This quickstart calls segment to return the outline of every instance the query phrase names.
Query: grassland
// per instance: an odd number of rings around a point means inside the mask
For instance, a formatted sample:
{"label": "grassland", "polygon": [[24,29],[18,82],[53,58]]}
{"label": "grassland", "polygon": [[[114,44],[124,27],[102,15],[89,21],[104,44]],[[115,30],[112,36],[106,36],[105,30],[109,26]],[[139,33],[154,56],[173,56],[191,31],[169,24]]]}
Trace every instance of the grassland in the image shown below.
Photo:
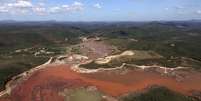
{"label": "grassland", "polygon": [[78,89],[74,89],[66,90],[63,95],[65,96],[65,101],[100,101],[104,100],[102,98],[101,92],[100,94],[98,91],[92,91],[91,89],[91,91],[86,88],[76,88]]}

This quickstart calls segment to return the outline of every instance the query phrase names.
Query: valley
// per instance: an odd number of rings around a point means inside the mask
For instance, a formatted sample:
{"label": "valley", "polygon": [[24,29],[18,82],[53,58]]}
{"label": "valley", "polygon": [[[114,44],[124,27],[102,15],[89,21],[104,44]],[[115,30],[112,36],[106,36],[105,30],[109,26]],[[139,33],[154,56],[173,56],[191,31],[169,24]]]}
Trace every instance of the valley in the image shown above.
{"label": "valley", "polygon": [[[200,68],[201,64],[199,50],[200,44],[195,44],[200,41],[200,35],[196,36],[197,40],[194,40],[195,37],[187,33],[190,31],[194,32],[200,29],[193,29],[189,27],[184,30],[173,26],[165,26],[161,23],[146,23],[142,25],[134,24],[129,25],[128,29],[123,27],[124,24],[118,23],[121,28],[115,27],[116,23],[112,23],[108,26],[96,27],[90,23],[88,28],[75,24],[62,24],[65,28],[57,26],[58,29],[54,29],[55,25],[50,23],[50,27],[41,26],[41,30],[29,27],[34,31],[28,34],[36,33],[39,38],[29,39],[33,41],[24,40],[19,38],[17,42],[26,42],[26,46],[21,46],[22,43],[18,43],[12,42],[8,43],[3,40],[0,41],[5,46],[1,46],[0,57],[0,78],[1,84],[0,101],[80,101],[86,98],[85,100],[102,101],[132,101],[132,99],[141,99],[141,95],[147,96],[147,98],[159,99],[162,98],[173,99],[173,101],[201,101],[201,75]],[[19,36],[12,33],[17,29],[6,32],[10,38]],[[17,30],[20,35],[27,35],[22,33],[29,33],[25,30]],[[161,31],[155,30],[159,27],[155,27],[151,24],[155,24],[164,29]],[[1,34],[5,29],[0,28]],[[178,33],[183,33],[183,36],[179,36]],[[45,32],[50,32],[47,34],[42,34]],[[191,51],[191,49],[195,49],[197,51]],[[149,33],[151,31],[157,34]],[[58,30],[53,32],[52,29]],[[21,27],[25,27],[22,23]],[[2,37],[6,37],[3,33]],[[171,34],[164,34],[168,32]],[[193,48],[191,44],[195,45]],[[79,27],[77,28],[71,26],[73,26]]]}

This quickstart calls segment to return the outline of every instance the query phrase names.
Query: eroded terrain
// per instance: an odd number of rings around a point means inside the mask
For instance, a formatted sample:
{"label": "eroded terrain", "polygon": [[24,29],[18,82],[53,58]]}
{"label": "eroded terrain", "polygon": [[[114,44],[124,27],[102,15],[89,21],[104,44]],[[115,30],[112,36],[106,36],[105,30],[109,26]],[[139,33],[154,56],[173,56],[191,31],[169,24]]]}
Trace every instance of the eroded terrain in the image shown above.
{"label": "eroded terrain", "polygon": [[[136,60],[151,59],[160,59],[164,57],[157,53],[148,51],[130,50],[120,53],[118,49],[115,47],[105,43],[100,40],[96,40],[92,38],[93,39],[84,39],[83,43],[77,45],[72,47],[80,48],[78,53],[76,50],[76,54],[72,52],[68,54],[51,59],[45,64],[24,73],[16,77],[8,83],[5,91],[1,92],[1,96],[0,101],[84,101],[83,98],[87,98],[84,100],[103,101],[101,100],[110,101],[118,101],[119,97],[132,92],[136,93],[145,92],[153,86],[160,86],[165,87],[175,92],[182,94],[186,96],[192,96],[197,98],[195,99],[200,99],[201,85],[201,73],[196,71],[191,68],[187,67],[181,67],[171,68],[162,66],[158,64],[146,65],[140,65],[132,64],[132,61]],[[99,66],[99,68],[94,67],[95,66]],[[93,67],[95,68],[87,68],[89,67]],[[112,54],[116,53],[116,55]]]}

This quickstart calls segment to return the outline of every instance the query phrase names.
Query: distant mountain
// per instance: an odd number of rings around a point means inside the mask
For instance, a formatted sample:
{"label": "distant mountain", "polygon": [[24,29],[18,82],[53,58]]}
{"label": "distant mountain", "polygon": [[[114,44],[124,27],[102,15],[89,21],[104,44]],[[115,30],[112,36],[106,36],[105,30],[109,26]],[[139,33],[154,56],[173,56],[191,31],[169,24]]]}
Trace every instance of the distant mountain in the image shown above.
{"label": "distant mountain", "polygon": [[189,21],[191,22],[201,22],[201,19],[193,19],[191,20]]}
{"label": "distant mountain", "polygon": [[0,23],[14,23],[18,21],[12,20],[0,20]]}

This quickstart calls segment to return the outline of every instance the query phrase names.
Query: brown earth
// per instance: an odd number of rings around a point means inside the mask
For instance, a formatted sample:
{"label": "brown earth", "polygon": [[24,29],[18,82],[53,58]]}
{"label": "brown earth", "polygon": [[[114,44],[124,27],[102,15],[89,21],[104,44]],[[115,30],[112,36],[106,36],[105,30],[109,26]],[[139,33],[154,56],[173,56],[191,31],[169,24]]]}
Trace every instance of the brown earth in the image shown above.
{"label": "brown earth", "polygon": [[14,89],[9,97],[2,99],[0,99],[0,101],[62,101],[64,100],[63,96],[59,95],[59,92],[63,91],[66,88],[73,88],[91,86],[95,86],[102,92],[108,95],[116,97],[129,92],[134,92],[141,91],[145,88],[150,87],[148,86],[155,85],[164,86],[174,91],[187,95],[191,95],[193,90],[194,91],[201,91],[201,73],[197,72],[190,73],[186,74],[186,78],[179,82],[173,77],[162,76],[161,74],[154,72],[148,72],[140,70],[130,70],[124,73],[121,71],[107,71],[95,73],[87,74],[80,74],[73,71],[69,69],[69,65],[59,65],[55,66],[49,66],[49,67],[42,70],[40,70],[35,73],[27,80],[26,80],[21,84],[20,84]]}
{"label": "brown earth", "polygon": [[103,41],[96,41],[95,39],[91,38],[92,39],[88,39],[88,41],[86,41],[78,45],[81,47],[80,50],[83,55],[87,56],[92,59],[95,59],[107,56],[113,52],[115,49],[116,51],[116,48],[108,44],[107,44]]}

